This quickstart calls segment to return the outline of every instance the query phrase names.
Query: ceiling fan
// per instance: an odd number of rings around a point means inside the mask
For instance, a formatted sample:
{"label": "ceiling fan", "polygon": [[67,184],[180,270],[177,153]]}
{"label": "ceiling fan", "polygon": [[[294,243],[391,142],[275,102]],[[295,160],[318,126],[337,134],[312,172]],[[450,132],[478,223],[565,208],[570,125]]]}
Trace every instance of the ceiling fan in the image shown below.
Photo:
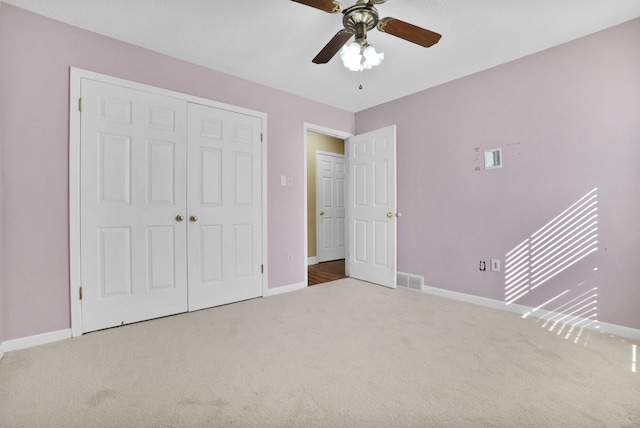
{"label": "ceiling fan", "polygon": [[[330,13],[342,12],[344,29],[340,30],[314,58],[312,62],[318,64],[328,63],[342,48],[341,56],[346,67],[355,71],[377,65],[381,62],[383,55],[376,53],[372,46],[367,43],[367,32],[375,28],[382,32],[395,36],[424,47],[429,47],[437,43],[442,38],[439,34],[391,17],[380,19],[375,5],[385,3],[387,0],[358,0],[356,4],[345,9],[337,0],[291,0]],[[348,45],[345,44],[355,35],[355,41]]]}

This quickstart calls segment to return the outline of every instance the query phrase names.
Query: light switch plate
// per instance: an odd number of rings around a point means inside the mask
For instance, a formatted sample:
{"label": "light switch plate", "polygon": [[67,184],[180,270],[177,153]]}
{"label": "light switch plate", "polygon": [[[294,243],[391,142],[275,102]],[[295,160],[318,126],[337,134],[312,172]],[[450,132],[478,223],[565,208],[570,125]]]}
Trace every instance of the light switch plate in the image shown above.
{"label": "light switch plate", "polygon": [[500,272],[500,260],[498,259],[491,259],[491,271],[494,272]]}

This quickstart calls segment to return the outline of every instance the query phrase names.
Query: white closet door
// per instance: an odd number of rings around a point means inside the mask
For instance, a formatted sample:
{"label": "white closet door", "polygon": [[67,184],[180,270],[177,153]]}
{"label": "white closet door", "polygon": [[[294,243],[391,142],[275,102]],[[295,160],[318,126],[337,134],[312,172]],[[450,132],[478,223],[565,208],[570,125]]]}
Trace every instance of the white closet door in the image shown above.
{"label": "white closet door", "polygon": [[186,216],[186,102],[145,92],[83,79],[81,89],[83,104],[81,115],[81,237],[82,328],[84,332],[187,311],[186,228],[186,221],[178,221],[177,216]]}
{"label": "white closet door", "polygon": [[262,154],[261,135],[261,118],[196,104],[188,104],[188,197],[189,311],[262,296],[262,239],[261,158]]}

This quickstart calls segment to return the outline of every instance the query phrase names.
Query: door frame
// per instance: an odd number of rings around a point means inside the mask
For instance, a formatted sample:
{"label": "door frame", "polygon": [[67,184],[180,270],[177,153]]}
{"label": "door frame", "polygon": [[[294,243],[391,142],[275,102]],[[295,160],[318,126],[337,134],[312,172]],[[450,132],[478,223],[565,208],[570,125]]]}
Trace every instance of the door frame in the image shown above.
{"label": "door frame", "polygon": [[[345,164],[345,173],[344,171],[345,179],[345,194],[344,198],[345,206],[345,228],[346,226],[346,193],[347,189],[346,184],[348,170],[346,168],[346,155],[338,153],[330,152],[322,150],[316,150],[315,155],[317,161],[318,155],[328,156],[337,158],[342,159]],[[316,257],[319,262],[319,253],[321,245],[321,237],[320,228],[321,218],[316,215]],[[318,202],[320,198],[318,190],[319,180],[318,182],[319,171],[316,166],[316,207],[318,207]],[[345,229],[345,240],[347,235]],[[345,258],[346,256],[346,246],[345,248]]]}
{"label": "door frame", "polygon": [[260,118],[262,125],[261,178],[262,218],[262,262],[263,267],[262,284],[262,294],[266,296],[268,289],[268,272],[267,211],[267,114],[203,98],[177,92],[73,67],[70,67],[69,130],[69,252],[70,284],[69,282],[71,333],[72,337],[82,336],[82,310],[80,296],[81,283],[80,214],[80,143],[81,139],[80,130],[81,117],[79,106],[82,79],[88,79],[141,91],[162,95],[182,100],[188,103],[194,103]]}
{"label": "door frame", "polygon": [[[307,166],[308,152],[308,140],[307,136],[308,132],[312,132],[329,136],[341,139],[346,142],[346,140],[355,134],[305,122],[304,122],[303,129],[303,144],[304,148],[303,163],[303,176],[304,180],[303,187],[304,192],[303,203],[303,212],[304,218],[303,225],[303,235],[304,239],[303,246],[304,250],[303,265],[302,267],[305,287],[308,287],[308,227],[307,223],[308,215],[308,209],[307,205],[308,197],[308,170]],[[345,246],[348,245],[348,233],[345,229]],[[345,260],[349,257],[346,246],[345,252]],[[346,155],[344,161],[348,163]],[[347,180],[345,186],[349,185]],[[344,273],[348,276],[348,272]]]}

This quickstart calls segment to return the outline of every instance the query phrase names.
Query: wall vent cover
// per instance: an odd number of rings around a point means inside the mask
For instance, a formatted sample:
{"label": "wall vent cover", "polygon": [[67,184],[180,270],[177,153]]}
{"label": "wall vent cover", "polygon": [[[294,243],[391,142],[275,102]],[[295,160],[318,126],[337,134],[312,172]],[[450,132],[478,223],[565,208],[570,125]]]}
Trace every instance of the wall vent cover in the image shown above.
{"label": "wall vent cover", "polygon": [[421,291],[424,284],[424,277],[419,275],[415,275],[406,273],[398,272],[397,275],[397,286],[400,287]]}

